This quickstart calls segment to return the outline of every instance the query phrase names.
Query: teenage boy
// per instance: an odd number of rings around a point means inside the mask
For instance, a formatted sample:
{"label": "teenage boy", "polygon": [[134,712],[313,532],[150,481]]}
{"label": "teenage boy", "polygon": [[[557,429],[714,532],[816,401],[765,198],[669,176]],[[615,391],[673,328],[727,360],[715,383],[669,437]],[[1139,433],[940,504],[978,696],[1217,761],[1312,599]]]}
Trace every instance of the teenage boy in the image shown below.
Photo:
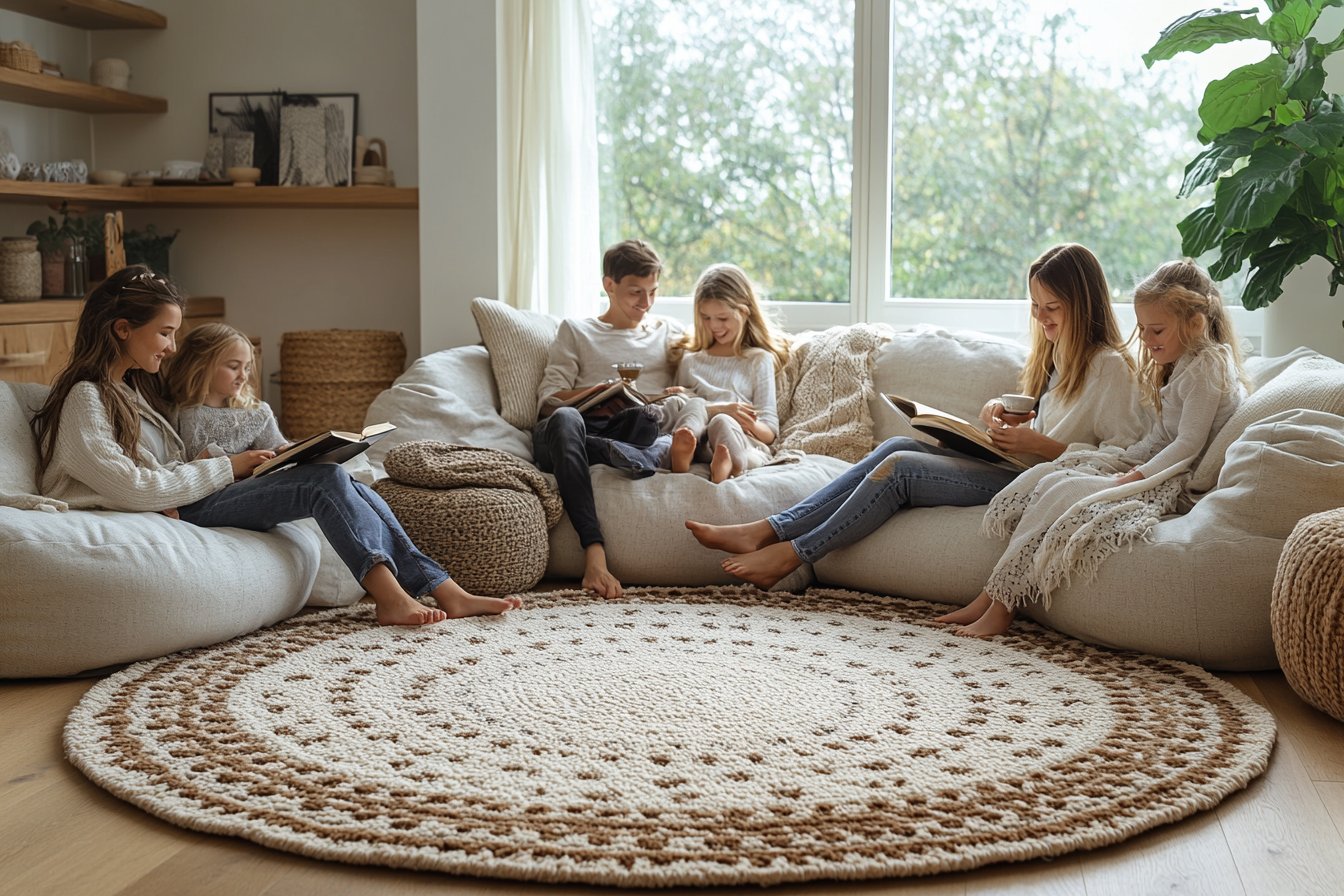
{"label": "teenage boy", "polygon": [[619,598],[623,592],[621,584],[608,568],[603,536],[597,517],[589,468],[591,464],[605,464],[628,471],[638,477],[652,475],[665,461],[670,443],[670,433],[678,421],[664,419],[682,409],[679,404],[664,408],[656,405],[626,410],[607,418],[584,415],[560,403],[614,376],[613,363],[636,360],[644,365],[636,385],[645,395],[680,391],[672,385],[680,352],[681,328],[676,322],[649,314],[657,295],[662,264],[656,252],[643,241],[629,240],[612,245],[604,254],[602,283],[609,305],[598,317],[563,320],[548,353],[548,362],[538,389],[538,423],[533,431],[534,459],[541,471],[555,474],[563,503],[585,551],[583,587],[605,598]]}

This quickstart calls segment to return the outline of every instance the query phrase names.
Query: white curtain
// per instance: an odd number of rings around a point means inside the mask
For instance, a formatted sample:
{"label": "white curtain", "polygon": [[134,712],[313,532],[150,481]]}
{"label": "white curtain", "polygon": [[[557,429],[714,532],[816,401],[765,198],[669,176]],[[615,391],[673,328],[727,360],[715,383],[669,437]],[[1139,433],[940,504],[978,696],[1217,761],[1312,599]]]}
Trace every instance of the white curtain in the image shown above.
{"label": "white curtain", "polygon": [[591,22],[588,0],[502,0],[500,26],[500,149],[501,153],[500,276],[501,299],[516,307],[564,316],[586,316],[600,311],[601,281],[598,209],[597,129]]}

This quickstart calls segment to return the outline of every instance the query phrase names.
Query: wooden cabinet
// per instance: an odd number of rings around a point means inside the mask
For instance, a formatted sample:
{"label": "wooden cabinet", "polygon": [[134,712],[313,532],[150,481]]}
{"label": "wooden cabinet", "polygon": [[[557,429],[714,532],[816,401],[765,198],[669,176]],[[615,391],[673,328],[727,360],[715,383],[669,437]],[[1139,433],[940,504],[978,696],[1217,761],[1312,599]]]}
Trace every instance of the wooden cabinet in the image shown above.
{"label": "wooden cabinet", "polygon": [[[77,319],[83,304],[82,300],[70,299],[15,303],[0,303],[0,380],[14,382],[36,382],[49,383],[68,361],[73,345]],[[193,326],[208,322],[223,322],[225,317],[225,300],[220,297],[193,297],[188,300],[188,306],[182,329],[183,334]],[[260,358],[258,354],[254,380],[254,389],[260,381]]]}

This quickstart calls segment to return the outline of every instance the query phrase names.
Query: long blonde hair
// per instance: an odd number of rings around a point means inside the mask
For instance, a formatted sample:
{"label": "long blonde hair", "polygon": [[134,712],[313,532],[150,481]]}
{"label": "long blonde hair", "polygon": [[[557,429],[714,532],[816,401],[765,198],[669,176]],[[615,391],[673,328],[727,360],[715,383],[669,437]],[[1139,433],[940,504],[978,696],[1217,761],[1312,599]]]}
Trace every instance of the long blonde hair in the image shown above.
{"label": "long blonde hair", "polygon": [[1035,281],[1066,306],[1064,325],[1056,343],[1051,343],[1033,315],[1030,352],[1020,380],[1021,391],[1039,397],[1044,392],[1053,372],[1059,374],[1053,391],[1063,402],[1070,402],[1082,392],[1092,359],[1103,350],[1116,350],[1133,368],[1133,361],[1124,350],[1124,341],[1112,307],[1109,287],[1100,262],[1092,252],[1080,244],[1068,243],[1051,247],[1031,264],[1027,282]]}
{"label": "long blonde hair", "polygon": [[[1177,319],[1184,351],[1192,355],[1216,345],[1227,346],[1236,367],[1236,380],[1250,392],[1251,383],[1244,369],[1242,355],[1234,330],[1217,285],[1203,268],[1190,259],[1166,262],[1134,288],[1134,306],[1153,305],[1162,308]],[[1136,327],[1132,339],[1138,343],[1140,385],[1145,398],[1160,412],[1161,408],[1160,390],[1168,381],[1175,363],[1159,364],[1151,356]],[[1224,388],[1231,389],[1235,384],[1228,382]]]}
{"label": "long blonde hair", "polygon": [[[175,354],[169,360],[165,375],[167,394],[176,405],[183,407],[202,405],[209,391],[210,381],[223,355],[237,341],[247,348],[250,364],[254,362],[251,340],[237,329],[222,323],[206,323],[193,328],[182,339]],[[227,407],[252,408],[260,404],[249,379],[237,398],[229,397]]]}
{"label": "long blonde hair", "polygon": [[715,300],[723,302],[738,318],[742,323],[733,346],[734,353],[740,355],[745,347],[758,347],[773,355],[775,371],[779,372],[788,360],[789,352],[787,337],[776,329],[766,316],[758,299],[752,282],[741,268],[731,263],[718,263],[706,268],[698,278],[693,291],[695,315],[694,330],[683,337],[682,346],[687,351],[703,351],[714,345],[714,337],[700,317],[699,311],[702,303]]}
{"label": "long blonde hair", "polygon": [[133,265],[112,274],[87,296],[80,314],[69,361],[57,376],[45,401],[30,423],[38,444],[38,480],[50,465],[59,432],[61,412],[71,390],[80,382],[92,382],[97,388],[102,402],[108,411],[116,444],[134,461],[138,456],[140,430],[139,413],[133,400],[120,385],[135,388],[159,413],[167,413],[169,407],[160,375],[139,369],[129,370],[120,384],[109,377],[113,366],[120,358],[122,349],[113,329],[117,321],[124,320],[134,329],[151,323],[164,307],[171,304],[184,311],[186,303],[173,283],[143,265]]}

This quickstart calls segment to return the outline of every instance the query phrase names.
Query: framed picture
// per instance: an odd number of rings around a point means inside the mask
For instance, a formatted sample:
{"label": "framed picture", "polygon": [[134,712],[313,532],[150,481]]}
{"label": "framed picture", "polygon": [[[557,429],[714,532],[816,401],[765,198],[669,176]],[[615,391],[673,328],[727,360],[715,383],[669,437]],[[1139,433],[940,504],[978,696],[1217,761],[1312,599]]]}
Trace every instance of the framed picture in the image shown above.
{"label": "framed picture", "polygon": [[279,181],[281,186],[349,186],[353,184],[355,162],[354,157],[358,99],[357,94],[298,94],[284,93],[282,101],[280,116]]}
{"label": "framed picture", "polygon": [[284,94],[280,91],[257,93],[209,93],[209,133],[223,138],[223,167],[255,167],[261,170],[259,184],[273,186],[279,184],[280,121]]}

